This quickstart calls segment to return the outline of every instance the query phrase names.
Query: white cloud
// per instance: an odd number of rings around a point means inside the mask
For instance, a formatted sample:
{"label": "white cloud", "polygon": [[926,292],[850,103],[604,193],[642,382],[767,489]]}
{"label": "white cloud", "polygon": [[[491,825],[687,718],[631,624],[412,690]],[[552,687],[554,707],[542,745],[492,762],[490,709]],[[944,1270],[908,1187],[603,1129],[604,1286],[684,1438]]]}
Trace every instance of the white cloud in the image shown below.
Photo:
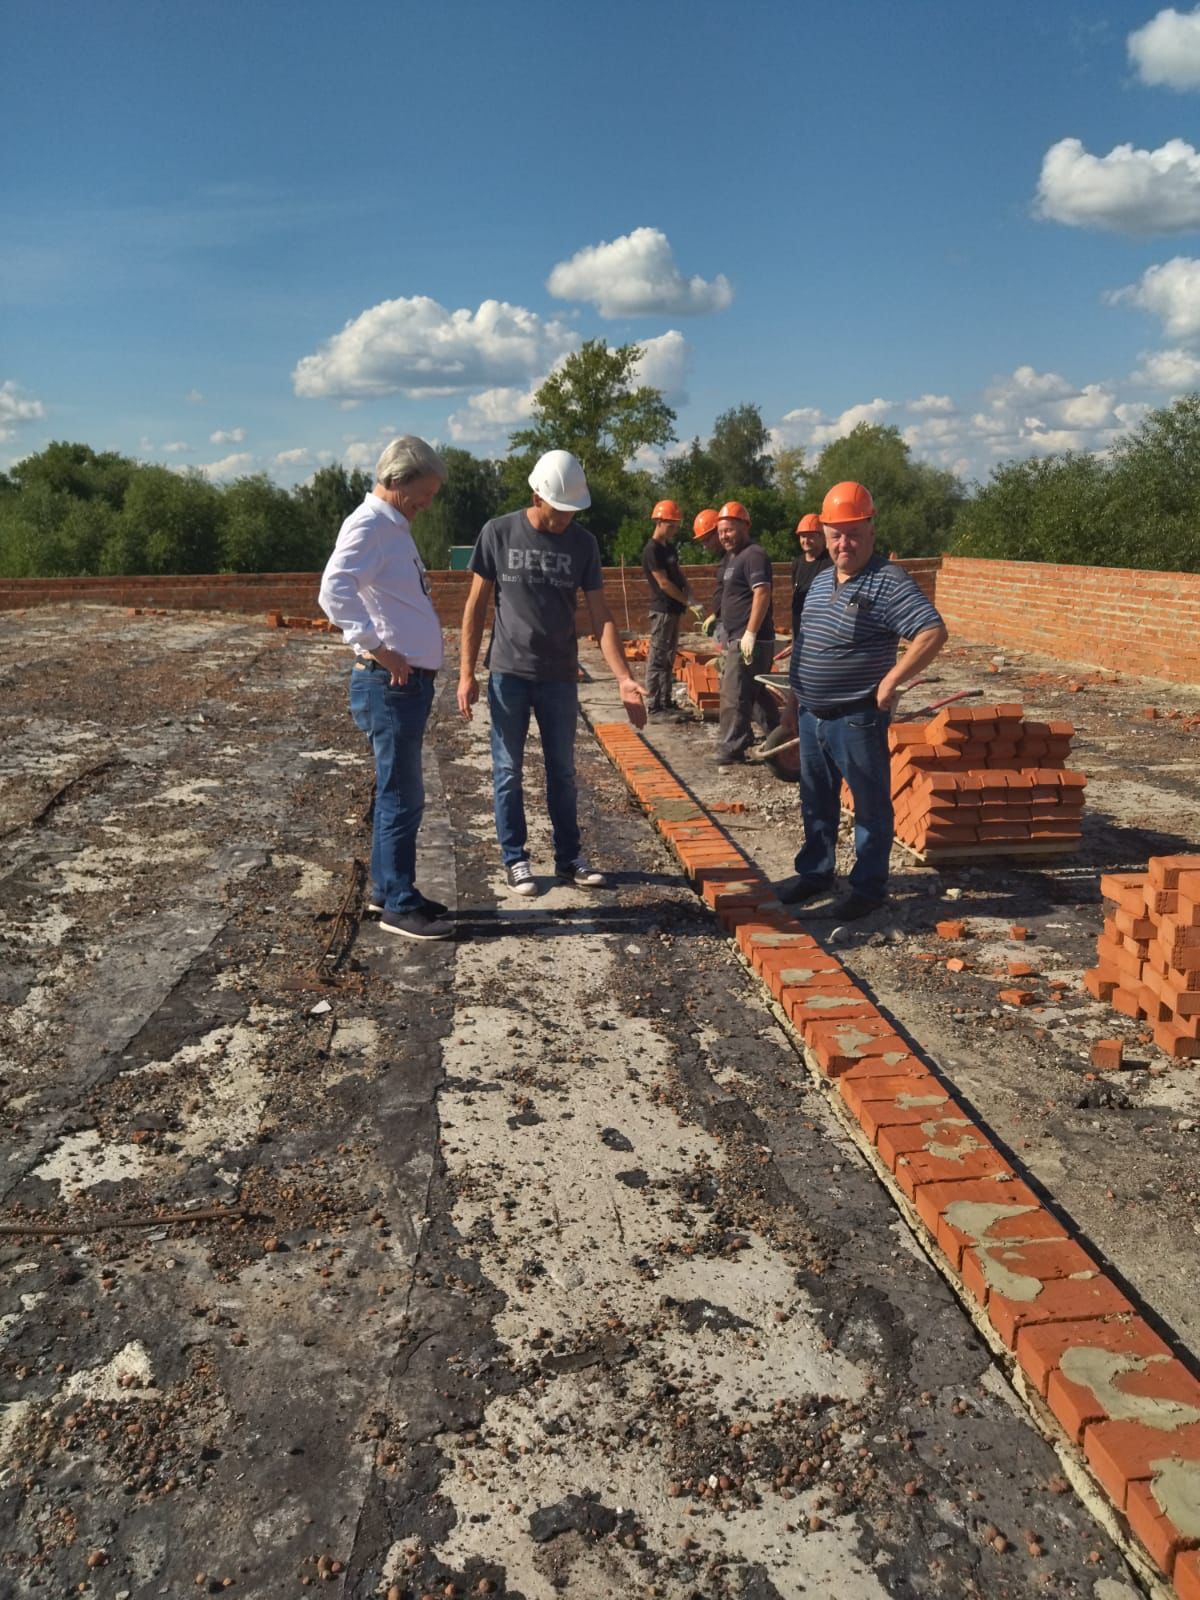
{"label": "white cloud", "polygon": [[1200,8],[1185,14],[1168,7],[1159,12],[1151,21],[1129,35],[1127,45],[1129,56],[1142,83],[1183,91],[1200,87]]}
{"label": "white cloud", "polygon": [[1025,364],[1015,369],[1010,376],[993,381],[984,393],[995,411],[1014,404],[1026,404],[1031,400],[1062,400],[1078,391],[1067,380],[1053,372],[1041,373],[1031,365]]}
{"label": "white cloud", "polygon": [[322,345],[319,351],[300,360],[292,373],[293,388],[299,397],[351,399],[402,393],[412,397],[462,393],[472,389],[526,382],[579,342],[576,333],[560,321],[547,321],[525,308],[494,300],[484,301],[477,310],[449,311],[431,298],[420,296],[387,300],[363,312]]}
{"label": "white cloud", "polygon": [[676,265],[668,239],[660,230],[644,226],[616,239],[579,250],[570,260],[556,264],[545,285],[555,298],[593,303],[604,318],[645,315],[696,315],[722,310],[731,303],[734,291],[723,274],[709,282],[698,276],[685,278]]}
{"label": "white cloud", "polygon": [[162,444],[161,449],[164,454],[179,454],[188,452],[191,448],[189,444],[183,441],[172,441]]}
{"label": "white cloud", "polygon": [[219,429],[212,432],[209,437],[209,442],[213,444],[240,444],[246,439],[246,431],[243,427],[229,429]]}
{"label": "white cloud", "polygon": [[41,401],[24,395],[14,380],[6,380],[0,387],[0,442],[7,442],[14,438],[20,426],[27,422],[45,418],[45,408]]}
{"label": "white cloud", "polygon": [[1058,420],[1071,427],[1094,428],[1107,424],[1113,416],[1115,392],[1099,384],[1088,384],[1075,395],[1062,402],[1057,409]]}
{"label": "white cloud", "polygon": [[198,389],[192,388],[185,397],[187,403],[199,405],[205,403],[205,397]]}
{"label": "white cloud", "polygon": [[312,458],[309,449],[300,447],[279,452],[273,457],[273,465],[277,467],[297,466],[308,464]]}
{"label": "white cloud", "polygon": [[684,403],[686,399],[686,377],[690,359],[690,348],[682,333],[677,330],[670,330],[661,335],[638,341],[642,354],[632,370],[636,383],[660,389],[669,403]]}
{"label": "white cloud", "polygon": [[1147,268],[1138,283],[1110,293],[1105,297],[1110,304],[1129,303],[1158,317],[1167,336],[1187,341],[1200,335],[1200,260],[1184,257],[1175,257],[1168,262]]}
{"label": "white cloud", "polygon": [[214,462],[200,465],[197,470],[212,480],[222,480],[232,478],[246,473],[254,460],[252,453],[245,452],[231,454]]}
{"label": "white cloud", "polygon": [[508,433],[532,417],[536,390],[542,380],[526,389],[514,386],[498,386],[469,397],[464,408],[451,414],[447,425],[452,439],[459,443],[502,442]]}
{"label": "white cloud", "polygon": [[914,414],[925,415],[954,413],[957,409],[955,403],[951,397],[943,395],[925,394],[914,400],[907,403],[907,409]]}
{"label": "white cloud", "polygon": [[1190,351],[1176,348],[1144,353],[1139,366],[1132,375],[1132,381],[1150,388],[1167,390],[1176,395],[1200,387],[1200,356]]}
{"label": "white cloud", "polygon": [[1074,226],[1088,226],[1141,235],[1184,231],[1200,227],[1200,154],[1182,139],[1172,139],[1153,152],[1119,144],[1104,158],[1091,155],[1077,138],[1066,138],[1053,145],[1044,156],[1035,210],[1040,217]]}
{"label": "white cloud", "polygon": [[382,442],[350,441],[345,446],[342,452],[343,459],[348,467],[372,472],[383,448]]}

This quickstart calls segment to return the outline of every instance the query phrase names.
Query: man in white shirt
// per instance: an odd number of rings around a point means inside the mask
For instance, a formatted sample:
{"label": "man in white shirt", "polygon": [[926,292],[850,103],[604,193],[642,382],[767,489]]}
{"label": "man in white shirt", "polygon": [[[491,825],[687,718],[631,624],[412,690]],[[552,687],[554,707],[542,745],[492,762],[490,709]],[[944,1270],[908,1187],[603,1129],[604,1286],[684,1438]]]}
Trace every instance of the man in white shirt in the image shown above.
{"label": "man in white shirt", "polygon": [[381,910],[384,931],[415,939],[445,939],[454,933],[447,907],[426,898],[416,886],[416,840],[423,812],[422,740],[443,655],[442,628],[430,598],[428,578],[411,533],[410,520],[431,503],[448,475],[442,459],[424,440],[403,435],[387,445],[377,463],[373,490],[343,524],[320,583],[319,605],[356,653],[350,680],[350,714],[372,744],[376,774],[371,869],[371,908]]}

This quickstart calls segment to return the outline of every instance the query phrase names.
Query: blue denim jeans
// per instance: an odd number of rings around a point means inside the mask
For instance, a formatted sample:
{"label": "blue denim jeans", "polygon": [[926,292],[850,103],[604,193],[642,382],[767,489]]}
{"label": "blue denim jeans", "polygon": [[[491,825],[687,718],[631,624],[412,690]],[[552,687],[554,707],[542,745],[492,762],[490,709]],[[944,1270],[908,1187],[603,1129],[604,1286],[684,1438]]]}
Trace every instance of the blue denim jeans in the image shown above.
{"label": "blue denim jeans", "polygon": [[505,866],[527,857],[527,829],[523,790],[523,760],[531,713],[536,719],[541,738],[546,776],[546,802],[552,829],[556,865],[565,866],[576,860],[580,853],[574,749],[578,709],[577,682],[540,682],[508,673],[491,672],[488,684],[496,830]]}
{"label": "blue denim jeans", "polygon": [[371,860],[371,884],[388,912],[414,912],[423,902],[416,885],[416,841],[425,803],[422,769],[422,740],[434,693],[434,674],[414,671],[404,686],[391,686],[388,671],[373,664],[351,668],[349,698],[354,723],[368,736],[375,762],[376,782]]}
{"label": "blue denim jeans", "polygon": [[826,719],[799,707],[800,795],[805,841],[795,860],[795,871],[805,879],[827,883],[834,877],[842,779],[848,786],[854,799],[856,861],[848,880],[851,889],[874,899],[886,895],[889,860],[894,831],[888,739],[889,713],[869,707]]}

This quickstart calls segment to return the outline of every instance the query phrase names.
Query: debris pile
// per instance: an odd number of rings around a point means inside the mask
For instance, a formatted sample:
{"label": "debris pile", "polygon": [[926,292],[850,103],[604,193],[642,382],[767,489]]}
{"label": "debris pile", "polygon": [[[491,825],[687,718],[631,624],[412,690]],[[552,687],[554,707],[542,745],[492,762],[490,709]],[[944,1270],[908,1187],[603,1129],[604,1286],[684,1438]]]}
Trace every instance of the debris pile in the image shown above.
{"label": "debris pile", "polygon": [[1101,895],[1112,906],[1097,944],[1097,965],[1083,974],[1088,992],[1133,1019],[1150,1021],[1156,1046],[1176,1058],[1200,1058],[1200,854],[1151,857],[1146,874],[1105,874],[1100,881]]}
{"label": "debris pile", "polygon": [[716,650],[678,649],[674,661],[674,676],[683,683],[689,700],[704,717],[715,717],[719,711],[720,689],[720,655]]}
{"label": "debris pile", "polygon": [[[894,723],[889,732],[896,837],[925,861],[984,854],[1059,854],[1076,849],[1080,839],[1086,777],[1065,767],[1074,731],[1072,723],[1026,721],[1019,703],[988,706],[946,706],[931,721]],[[842,806],[853,809],[849,790],[843,786]]]}

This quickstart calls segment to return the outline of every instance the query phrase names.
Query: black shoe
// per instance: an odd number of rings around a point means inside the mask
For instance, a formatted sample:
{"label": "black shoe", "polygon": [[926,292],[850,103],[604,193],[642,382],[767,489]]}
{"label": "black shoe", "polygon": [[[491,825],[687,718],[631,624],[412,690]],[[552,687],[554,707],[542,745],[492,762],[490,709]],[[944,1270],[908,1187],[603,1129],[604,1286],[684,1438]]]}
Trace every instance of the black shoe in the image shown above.
{"label": "black shoe", "polygon": [[791,884],[776,890],[776,898],[784,905],[796,905],[804,903],[828,892],[831,887],[831,880],[819,881],[797,877]]}
{"label": "black shoe", "polygon": [[582,856],[571,862],[556,865],[556,877],[561,881],[583,888],[609,888],[609,881],[604,873],[594,868]]}
{"label": "black shoe", "polygon": [[391,912],[384,910],[379,924],[383,931],[416,940],[442,940],[452,938],[455,931],[454,923],[434,916],[423,907],[407,912]]}
{"label": "black shoe", "polygon": [[723,754],[718,755],[716,762],[717,767],[726,767],[738,764],[745,764],[746,758],[742,752]]}
{"label": "black shoe", "polygon": [[[442,919],[450,916],[450,908],[441,903],[421,895],[421,909],[435,918]],[[366,907],[367,911],[373,913],[382,913],[385,909],[382,894],[372,891]]]}
{"label": "black shoe", "polygon": [[511,891],[524,897],[532,897],[538,894],[539,890],[527,858],[522,858],[505,867],[506,883]]}
{"label": "black shoe", "polygon": [[865,917],[878,910],[886,904],[886,898],[868,896],[852,891],[830,905],[810,912],[810,916],[840,921],[851,921]]}

